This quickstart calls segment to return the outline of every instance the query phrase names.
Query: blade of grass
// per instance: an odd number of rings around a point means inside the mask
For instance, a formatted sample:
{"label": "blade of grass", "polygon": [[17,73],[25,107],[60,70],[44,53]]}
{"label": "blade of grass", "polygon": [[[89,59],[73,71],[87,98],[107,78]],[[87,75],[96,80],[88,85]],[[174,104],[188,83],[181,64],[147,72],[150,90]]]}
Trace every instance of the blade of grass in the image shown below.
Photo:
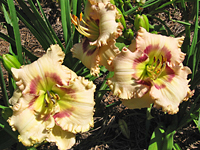
{"label": "blade of grass", "polygon": [[19,29],[17,17],[16,12],[15,6],[13,0],[8,0],[7,3],[8,1],[8,5],[10,13],[11,20],[13,27],[14,34],[15,38],[15,40],[17,51],[18,59],[21,64],[23,64],[22,50],[21,41]]}

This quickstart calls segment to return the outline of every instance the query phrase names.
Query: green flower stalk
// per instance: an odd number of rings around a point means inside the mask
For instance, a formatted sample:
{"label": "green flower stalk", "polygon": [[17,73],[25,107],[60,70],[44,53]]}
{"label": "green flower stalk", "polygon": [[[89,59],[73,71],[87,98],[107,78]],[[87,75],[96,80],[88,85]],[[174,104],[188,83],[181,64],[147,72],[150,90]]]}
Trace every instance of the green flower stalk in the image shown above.
{"label": "green flower stalk", "polygon": [[12,55],[8,54],[3,54],[2,58],[2,62],[5,69],[11,74],[13,74],[11,72],[11,68],[14,68],[19,69],[21,65],[20,62],[16,59],[17,58]]}
{"label": "green flower stalk", "polygon": [[149,21],[146,15],[142,14],[142,15],[137,14],[134,21],[134,25],[136,30],[138,31],[140,28],[141,27],[145,28],[147,32],[148,31],[149,33]]}

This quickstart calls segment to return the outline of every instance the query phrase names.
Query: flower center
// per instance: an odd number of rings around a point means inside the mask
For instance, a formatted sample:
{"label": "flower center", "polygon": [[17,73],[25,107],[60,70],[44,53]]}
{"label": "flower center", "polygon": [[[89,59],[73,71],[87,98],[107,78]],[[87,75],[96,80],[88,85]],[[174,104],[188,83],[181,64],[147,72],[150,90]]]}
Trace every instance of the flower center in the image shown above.
{"label": "flower center", "polygon": [[149,65],[148,63],[146,67],[147,75],[150,79],[155,80],[160,76],[163,71],[164,69],[165,71],[166,63],[167,59],[162,56],[164,55],[160,55],[160,57],[156,58],[156,56],[154,56],[152,61],[150,61]]}
{"label": "flower center", "polygon": [[49,92],[47,89],[47,93],[46,91],[44,98],[45,107],[50,107],[56,104],[56,103],[60,98],[58,94],[57,94],[52,91]]}

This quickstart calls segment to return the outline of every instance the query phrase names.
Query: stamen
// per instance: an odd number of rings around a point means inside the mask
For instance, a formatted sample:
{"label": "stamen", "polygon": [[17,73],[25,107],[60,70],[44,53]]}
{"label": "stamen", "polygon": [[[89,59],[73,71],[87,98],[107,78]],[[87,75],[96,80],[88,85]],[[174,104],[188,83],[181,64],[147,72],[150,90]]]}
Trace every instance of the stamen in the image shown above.
{"label": "stamen", "polygon": [[[80,19],[76,16],[72,14],[72,16],[70,13],[71,21],[75,26],[75,28],[76,28],[78,32],[87,37],[91,39],[95,39],[95,41],[99,34],[99,28],[95,23],[94,21],[90,21],[89,20],[90,24],[86,23],[82,17],[82,13],[80,13]],[[81,23],[85,24],[86,27],[82,26],[80,22],[83,22]]]}
{"label": "stamen", "polygon": [[55,99],[52,98],[51,100],[53,103],[54,105],[56,103]]}
{"label": "stamen", "polygon": [[48,103],[46,99],[44,97],[45,107],[48,107]]}
{"label": "stamen", "polygon": [[55,94],[56,100],[59,100],[60,98],[58,94]]}
{"label": "stamen", "polygon": [[154,55],[153,62],[154,64],[156,61],[156,57]]}
{"label": "stamen", "polygon": [[80,21],[82,21],[82,11],[80,14]]}
{"label": "stamen", "polygon": [[160,59],[157,59],[157,67],[160,63]]}
{"label": "stamen", "polygon": [[47,95],[51,98],[49,99],[53,99],[54,98],[47,89]]}
{"label": "stamen", "polygon": [[49,92],[48,89],[45,95],[44,101],[45,103],[45,107],[48,107],[49,103],[53,102],[51,103],[55,104],[56,102],[56,100],[60,99],[58,94],[54,94],[53,92]]}

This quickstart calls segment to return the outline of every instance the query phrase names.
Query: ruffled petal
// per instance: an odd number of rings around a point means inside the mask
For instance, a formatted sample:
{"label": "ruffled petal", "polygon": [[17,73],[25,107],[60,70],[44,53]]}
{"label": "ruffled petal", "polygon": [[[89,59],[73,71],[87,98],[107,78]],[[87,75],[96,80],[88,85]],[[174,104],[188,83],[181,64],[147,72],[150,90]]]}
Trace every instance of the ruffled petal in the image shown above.
{"label": "ruffled petal", "polygon": [[98,52],[99,61],[100,65],[102,65],[106,67],[106,69],[110,70],[108,71],[113,71],[114,69],[112,65],[112,62],[115,57],[118,53],[120,53],[119,49],[115,46],[115,42],[109,42],[108,45],[103,46],[99,48],[99,54]]}
{"label": "ruffled petal", "polygon": [[83,132],[89,130],[90,127],[93,126],[93,116],[94,100],[94,96],[95,86],[92,82],[87,80],[82,77],[78,77],[71,81],[69,86],[64,86],[60,87],[58,86],[54,86],[52,90],[59,94],[60,98],[61,99],[57,102],[60,107],[60,109],[58,113],[57,113],[53,116],[55,120],[57,125],[61,127],[64,130],[75,133],[79,132]]}
{"label": "ruffled petal", "polygon": [[151,86],[145,83],[138,84],[136,80],[137,79],[132,78],[135,73],[135,69],[133,68],[133,64],[135,59],[140,58],[141,55],[142,57],[143,52],[139,51],[137,51],[134,53],[133,53],[125,47],[124,47],[121,52],[121,53],[117,55],[113,61],[114,70],[114,74],[113,78],[109,79],[107,82],[110,88],[113,92],[113,94],[118,96],[123,99],[130,99],[133,97],[137,98],[138,97],[142,97],[149,89],[150,87]]}
{"label": "ruffled petal", "polygon": [[137,109],[146,108],[150,107],[150,103],[151,104],[155,101],[150,97],[149,93],[147,93],[143,96],[138,98],[124,99],[121,100],[123,105],[127,106],[129,109]]}
{"label": "ruffled petal", "polygon": [[191,73],[191,70],[187,67],[183,67],[182,64],[181,65],[177,65],[172,68],[167,67],[167,73],[163,73],[159,78],[152,82],[154,84],[153,85],[150,91],[150,96],[155,100],[154,105],[157,108],[162,108],[163,111],[168,113],[171,114],[175,114],[177,113],[179,109],[178,107],[181,102],[188,99],[189,97],[193,95],[193,93],[190,89],[188,84],[189,80],[187,80],[187,75]]}
{"label": "ruffled petal", "polygon": [[55,142],[58,147],[59,150],[63,150],[70,149],[75,143],[75,135],[73,133],[66,131],[65,131],[60,127],[56,125],[55,125],[51,132],[50,133],[46,140],[49,142]]}
{"label": "ruffled petal", "polygon": [[15,92],[14,90],[13,96],[9,99],[9,103],[12,105],[13,105],[17,104],[19,99],[22,95],[22,94],[19,88],[16,88]]}
{"label": "ruffled petal", "polygon": [[58,45],[51,45],[51,46],[43,56],[36,61],[19,69],[11,68],[12,73],[17,85],[22,92],[23,94],[30,93],[35,94],[39,94],[37,93],[41,90],[47,91],[45,90],[50,90],[51,88],[54,84],[58,84],[62,85],[67,83],[66,81],[70,80],[72,77],[77,76],[71,70],[66,67],[65,68],[60,64],[62,63],[64,58],[64,54],[61,49]]}
{"label": "ruffled petal", "polygon": [[71,51],[73,55],[73,57],[78,58],[89,70],[90,68],[90,73],[95,76],[99,76],[98,75],[100,71],[99,64],[98,51],[95,46],[90,46],[88,42],[88,39],[86,39],[81,43],[76,44],[72,47]]}
{"label": "ruffled petal", "polygon": [[148,46],[153,47],[159,54],[159,51],[163,51],[163,49],[169,51],[171,56],[170,57],[170,63],[173,65],[177,64],[182,63],[185,57],[185,54],[181,52],[181,49],[180,49],[184,39],[184,37],[175,38],[171,37],[169,37],[161,35],[152,34],[148,32],[143,28],[142,27],[138,30],[138,34],[136,40],[136,46],[137,50],[139,50],[144,51]]}
{"label": "ruffled petal", "polygon": [[29,102],[35,97],[30,95],[29,95],[25,95],[19,99],[18,103],[12,106],[13,111],[13,115],[7,120],[10,126],[12,127],[13,131],[19,130],[18,131],[20,135],[18,137],[19,141],[23,143],[26,146],[32,146],[33,144],[40,143],[45,140],[45,139],[48,135],[49,131],[49,129],[53,127],[55,123],[53,119],[51,118],[49,118],[45,121],[37,118],[34,111],[32,109],[26,108],[29,106]]}
{"label": "ruffled petal", "polygon": [[119,19],[121,16],[118,12],[115,5],[114,5],[109,2],[110,3],[97,2],[97,3],[92,5],[91,7],[92,11],[91,10],[90,17],[94,20],[99,20],[99,30],[100,34],[97,40],[93,42],[90,43],[93,45],[97,45],[95,46],[100,47],[104,45],[107,45],[108,42],[113,41],[119,37],[122,33],[123,26],[122,25],[119,21],[119,23],[116,22],[116,19]]}

